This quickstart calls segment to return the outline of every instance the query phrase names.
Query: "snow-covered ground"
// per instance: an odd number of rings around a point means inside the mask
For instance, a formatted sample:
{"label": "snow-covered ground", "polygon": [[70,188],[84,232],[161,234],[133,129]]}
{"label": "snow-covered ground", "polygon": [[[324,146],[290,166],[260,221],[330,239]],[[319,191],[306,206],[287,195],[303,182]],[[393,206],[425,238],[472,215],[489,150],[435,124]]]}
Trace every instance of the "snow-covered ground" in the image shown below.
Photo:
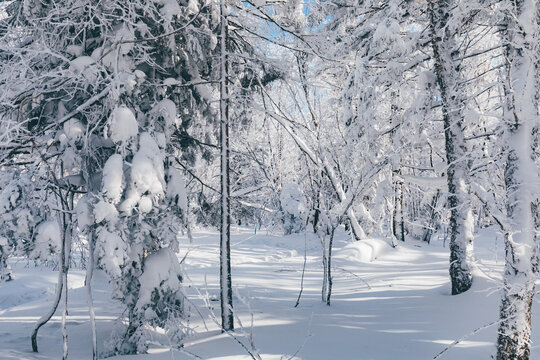
{"label": "snow-covered ground", "polygon": [[[301,359],[410,360],[431,359],[456,340],[462,340],[441,355],[440,359],[488,359],[494,354],[501,278],[503,263],[503,242],[493,229],[478,233],[475,247],[478,266],[473,288],[465,294],[451,297],[448,275],[448,248],[439,240],[430,245],[419,242],[400,243],[395,250],[380,238],[354,244],[344,232],[338,233],[334,248],[334,288],[331,307],[321,302],[322,267],[320,242],[311,235],[276,236],[259,232],[255,235],[252,229],[237,229],[232,236],[232,261],[233,285],[236,290],[235,309],[237,316],[235,338],[220,332],[210,313],[211,308],[219,319],[219,292],[218,233],[197,231],[191,245],[184,239],[179,257],[185,258],[186,288],[191,315],[186,324],[195,332],[185,340],[184,348],[177,351],[166,345],[153,345],[147,355],[119,356],[114,359],[251,359],[250,355],[238,342],[264,359]],[[13,258],[15,280],[0,285],[0,359],[59,359],[62,351],[59,311],[41,330],[38,338],[40,354],[31,353],[29,336],[36,320],[47,311],[53,296],[57,275],[52,269]],[[71,359],[90,359],[91,337],[84,285],[84,270],[72,270],[70,276],[68,329]],[[120,314],[120,306],[110,299],[110,291],[104,274],[97,271],[93,283],[100,346],[108,338],[115,318]],[[533,342],[531,359],[540,359],[540,308],[537,297],[533,310]],[[294,307],[300,287],[305,248],[307,255],[303,292],[299,307]]]}

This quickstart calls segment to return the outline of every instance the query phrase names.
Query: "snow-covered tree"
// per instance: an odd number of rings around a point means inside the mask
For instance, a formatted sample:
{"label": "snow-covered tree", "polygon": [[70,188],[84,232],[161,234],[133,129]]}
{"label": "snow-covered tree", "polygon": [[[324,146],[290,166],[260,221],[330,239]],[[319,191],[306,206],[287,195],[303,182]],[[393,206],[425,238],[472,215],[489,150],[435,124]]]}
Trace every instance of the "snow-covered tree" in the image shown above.
{"label": "snow-covered tree", "polygon": [[460,22],[452,18],[452,12],[458,5],[452,1],[444,0],[429,1],[431,40],[433,49],[434,71],[441,98],[442,112],[445,134],[445,146],[447,162],[448,204],[450,211],[450,276],[452,284],[452,294],[456,295],[468,290],[472,284],[473,237],[474,225],[469,192],[469,184],[467,162],[467,150],[464,138],[464,111],[466,107],[466,93],[464,89],[465,83],[460,68],[462,63],[458,58],[461,53],[456,38],[462,28]]}
{"label": "snow-covered tree", "polygon": [[[53,209],[61,209],[68,214],[77,212],[77,220],[54,210],[46,216],[64,219],[59,222],[61,233],[78,231],[89,239],[97,264],[110,275],[115,289],[114,296],[126,305],[129,324],[112,345],[112,351],[127,353],[146,350],[145,333],[147,325],[166,327],[168,322],[182,317],[181,271],[176,258],[168,253],[177,251],[177,234],[187,215],[187,203],[182,171],[178,167],[177,161],[194,161],[197,145],[194,139],[206,133],[212,98],[208,83],[213,74],[211,52],[215,47],[215,37],[212,33],[214,12],[206,3],[193,1],[183,5],[173,1],[141,1],[126,3],[114,1],[103,3],[64,1],[62,5],[19,0],[10,5],[7,18],[2,21],[0,93],[2,122],[5,126],[2,135],[2,145],[8,153],[3,164],[7,173],[20,169],[32,179],[26,197],[31,197],[44,189],[56,195]],[[169,258],[165,268],[156,268],[154,257]],[[42,242],[55,240],[49,236],[28,236]],[[67,237],[64,255],[68,257],[71,238]],[[67,297],[65,279],[58,283]],[[160,274],[161,279],[155,279],[145,273]],[[35,224],[36,229],[45,229],[45,225]],[[60,249],[51,247],[50,251],[60,253]]]}
{"label": "snow-covered tree", "polygon": [[506,77],[504,85],[505,101],[503,115],[507,148],[506,163],[504,178],[506,189],[506,206],[508,221],[505,237],[506,262],[505,266],[503,294],[500,312],[500,325],[498,330],[497,359],[529,359],[530,353],[532,308],[536,277],[534,272],[535,252],[537,248],[535,233],[538,229],[532,212],[534,208],[533,204],[538,201],[539,187],[539,177],[538,168],[535,163],[533,147],[533,129],[538,128],[539,121],[538,108],[537,64],[538,58],[538,6],[536,1],[500,1],[503,17],[502,35],[506,61]]}

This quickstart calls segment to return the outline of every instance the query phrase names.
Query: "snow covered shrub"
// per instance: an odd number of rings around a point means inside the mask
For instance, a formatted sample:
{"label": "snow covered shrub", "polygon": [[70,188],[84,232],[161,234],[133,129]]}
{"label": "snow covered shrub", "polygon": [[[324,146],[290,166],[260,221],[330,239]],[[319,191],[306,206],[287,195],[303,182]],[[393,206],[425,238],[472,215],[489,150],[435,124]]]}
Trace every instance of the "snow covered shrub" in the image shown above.
{"label": "snow covered shrub", "polygon": [[290,234],[300,232],[304,230],[306,225],[307,213],[305,197],[301,188],[298,184],[290,183],[283,187],[280,198],[283,227],[285,234]]}

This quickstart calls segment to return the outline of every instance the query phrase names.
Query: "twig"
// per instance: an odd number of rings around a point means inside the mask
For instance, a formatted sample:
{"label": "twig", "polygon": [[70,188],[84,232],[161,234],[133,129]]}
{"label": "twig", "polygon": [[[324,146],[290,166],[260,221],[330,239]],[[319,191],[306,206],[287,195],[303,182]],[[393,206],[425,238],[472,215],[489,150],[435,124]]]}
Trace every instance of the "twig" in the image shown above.
{"label": "twig", "polygon": [[367,281],[366,281],[359,276],[357,275],[353,272],[349,270],[342,268],[335,268],[337,269],[350,274],[352,275],[361,281],[371,290],[372,288]]}
{"label": "twig", "polygon": [[299,305],[302,293],[303,292],[304,280],[305,271],[307,259],[307,242],[306,233],[304,232],[305,247],[304,248],[304,259],[302,272],[301,281],[300,291],[298,295],[298,297],[294,306],[295,308]]}
{"label": "twig", "polygon": [[433,360],[439,359],[442,355],[455,346],[467,338],[473,335],[474,335],[480,331],[490,327],[497,324],[501,322],[501,320],[498,320],[482,326],[472,331],[471,333],[467,334],[453,342],[440,352],[434,357],[433,356]]}

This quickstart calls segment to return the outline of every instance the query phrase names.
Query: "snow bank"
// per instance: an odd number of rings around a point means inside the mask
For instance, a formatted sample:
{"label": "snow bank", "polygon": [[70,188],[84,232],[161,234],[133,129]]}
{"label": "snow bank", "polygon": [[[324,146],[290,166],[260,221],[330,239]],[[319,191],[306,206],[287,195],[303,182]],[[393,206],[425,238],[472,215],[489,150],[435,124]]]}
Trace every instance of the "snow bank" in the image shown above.
{"label": "snow bank", "polygon": [[386,252],[392,248],[385,240],[379,239],[367,239],[365,240],[357,241],[351,244],[347,245],[341,249],[336,251],[334,255],[335,258],[340,258],[352,261],[371,262],[381,256]]}

